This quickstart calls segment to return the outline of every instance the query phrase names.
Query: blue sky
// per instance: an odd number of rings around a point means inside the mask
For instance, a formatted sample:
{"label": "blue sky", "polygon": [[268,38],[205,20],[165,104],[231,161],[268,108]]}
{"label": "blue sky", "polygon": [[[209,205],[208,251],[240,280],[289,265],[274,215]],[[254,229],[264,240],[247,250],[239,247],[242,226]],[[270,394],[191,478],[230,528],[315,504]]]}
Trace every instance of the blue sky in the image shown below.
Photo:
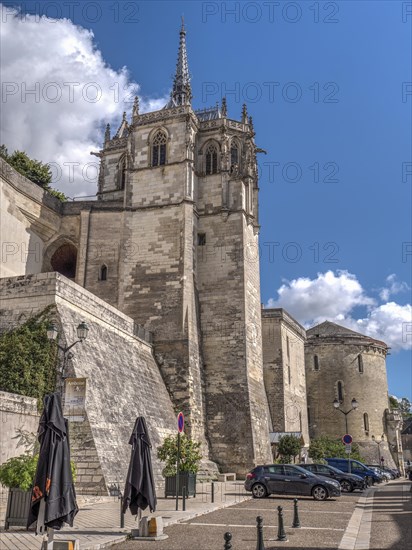
{"label": "blue sky", "polygon": [[[99,149],[106,121],[115,127],[123,110],[130,112],[131,100],[137,89],[145,109],[160,108],[169,93],[176,59],[180,18],[184,13],[195,108],[207,107],[227,96],[229,116],[239,118],[244,101],[254,120],[257,145],[268,152],[259,156],[260,175],[261,269],[262,303],[286,308],[307,326],[327,318],[387,341],[393,349],[387,360],[390,393],[412,399],[411,358],[412,323],[407,305],[411,303],[411,108],[412,102],[411,41],[412,6],[407,2],[386,1],[342,2],[279,2],[5,2],[2,11],[3,29],[10,29],[3,39],[3,81],[18,83],[3,96],[2,141],[11,149],[20,148],[46,162],[90,162],[89,151]],[[93,177],[71,181],[67,169],[56,170],[55,186],[65,190],[69,196],[94,194]],[[95,81],[106,92],[98,103],[84,101],[84,86]],[[59,82],[63,96],[57,101],[44,101],[43,93],[50,82]],[[82,81],[82,94],[70,102],[63,82]],[[40,98],[23,97],[23,85],[33,86],[40,81]],[[14,17],[11,10],[13,6],[29,13],[56,19]]]}

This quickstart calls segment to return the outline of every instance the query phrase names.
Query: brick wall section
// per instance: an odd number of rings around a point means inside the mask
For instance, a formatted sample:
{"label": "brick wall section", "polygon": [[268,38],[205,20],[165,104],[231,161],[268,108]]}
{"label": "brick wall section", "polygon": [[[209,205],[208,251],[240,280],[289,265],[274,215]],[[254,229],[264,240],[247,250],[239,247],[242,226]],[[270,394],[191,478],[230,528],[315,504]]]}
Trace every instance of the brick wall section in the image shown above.
{"label": "brick wall section", "polygon": [[[161,444],[165,436],[175,432],[175,414],[150,346],[133,335],[134,321],[92,294],[59,274],[48,273],[0,280],[0,288],[3,297],[1,307],[2,328],[21,322],[21,312],[33,314],[54,303],[56,309],[56,321],[63,333],[61,343],[69,344],[76,340],[76,328],[80,321],[85,320],[90,328],[87,340],[73,348],[74,355],[67,367],[67,374],[87,378],[86,408],[88,421],[80,427],[73,427],[72,440],[73,455],[82,467],[80,481],[88,492],[102,493],[103,487],[119,481],[124,482],[130,455],[129,437],[136,417],[142,414],[146,418],[153,446],[153,459],[155,476],[160,484],[162,466],[156,458],[156,447]],[[98,464],[103,475],[102,479]]]}

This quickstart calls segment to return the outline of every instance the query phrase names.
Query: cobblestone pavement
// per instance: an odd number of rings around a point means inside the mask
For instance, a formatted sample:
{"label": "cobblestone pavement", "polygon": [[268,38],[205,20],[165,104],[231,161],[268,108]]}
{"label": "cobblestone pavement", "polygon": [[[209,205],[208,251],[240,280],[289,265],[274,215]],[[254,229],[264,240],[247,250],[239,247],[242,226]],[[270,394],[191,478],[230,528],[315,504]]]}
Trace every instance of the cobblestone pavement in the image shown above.
{"label": "cobblestone pavement", "polygon": [[[293,519],[293,497],[274,496],[261,500],[249,500],[215,512],[168,527],[165,531],[169,538],[160,542],[129,541],[115,547],[124,550],[217,550],[224,548],[224,533],[229,531],[232,535],[232,550],[256,550],[256,518],[258,514],[263,517],[265,550],[300,548],[307,550],[323,549],[330,550],[378,550],[382,549],[405,550],[411,548],[411,527],[412,523],[410,482],[396,480],[385,485],[375,487],[363,493],[345,494],[339,498],[322,502],[314,502],[311,498],[299,497],[299,513],[301,528],[296,530],[291,527]],[[278,528],[277,506],[283,506],[285,530],[288,542],[276,541]]]}
{"label": "cobblestone pavement", "polygon": [[[377,486],[363,493],[357,492],[323,502],[317,502],[308,497],[299,497],[299,513],[301,529],[293,529],[293,497],[275,496],[260,500],[251,499],[243,490],[243,483],[239,482],[216,484],[216,496],[214,504],[210,502],[210,484],[198,485],[198,496],[187,501],[187,510],[175,512],[175,499],[159,499],[156,515],[162,516],[166,526],[165,531],[169,538],[159,542],[131,541],[124,540],[131,529],[137,527],[135,520],[127,513],[125,520],[126,529],[120,529],[119,502],[115,499],[99,499],[82,503],[74,528],[66,528],[55,538],[77,538],[80,542],[81,550],[96,550],[109,547],[116,550],[224,550],[223,534],[229,530],[232,534],[232,550],[256,550],[256,516],[262,515],[265,550],[299,548],[307,550],[406,550],[411,548],[412,532],[411,482],[404,480],[396,480],[382,486]],[[18,530],[0,531],[0,550],[40,550],[41,538],[29,532]],[[280,504],[283,508],[287,542],[276,542],[278,526],[277,508]]]}

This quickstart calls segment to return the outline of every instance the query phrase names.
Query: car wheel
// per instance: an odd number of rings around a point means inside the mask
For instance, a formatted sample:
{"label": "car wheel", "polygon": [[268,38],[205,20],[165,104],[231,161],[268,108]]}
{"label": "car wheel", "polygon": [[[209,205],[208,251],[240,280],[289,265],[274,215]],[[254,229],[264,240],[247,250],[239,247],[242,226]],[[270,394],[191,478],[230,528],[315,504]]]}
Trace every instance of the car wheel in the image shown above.
{"label": "car wheel", "polygon": [[257,483],[253,485],[252,490],[252,494],[254,498],[263,498],[267,496],[267,492],[266,488],[263,484],[259,483]]}
{"label": "car wheel", "polygon": [[351,482],[347,480],[342,480],[340,483],[341,487],[341,490],[344,492],[353,492],[353,486]]}
{"label": "car wheel", "polygon": [[328,493],[324,486],[315,486],[312,491],[312,495],[315,500],[322,501],[327,499],[328,497]]}

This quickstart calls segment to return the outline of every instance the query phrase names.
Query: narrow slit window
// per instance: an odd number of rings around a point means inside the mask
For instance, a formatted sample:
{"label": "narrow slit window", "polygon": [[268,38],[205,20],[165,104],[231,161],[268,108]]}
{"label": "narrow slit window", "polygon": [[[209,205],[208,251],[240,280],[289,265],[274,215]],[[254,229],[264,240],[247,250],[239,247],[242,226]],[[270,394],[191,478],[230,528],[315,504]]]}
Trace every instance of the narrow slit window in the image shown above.
{"label": "narrow slit window", "polygon": [[108,269],[106,265],[102,265],[100,268],[99,273],[99,280],[102,281],[106,281],[107,279]]}
{"label": "narrow slit window", "polygon": [[340,380],[337,385],[337,389],[338,397],[339,402],[343,402],[344,398],[343,393],[343,384]]}
{"label": "narrow slit window", "polygon": [[364,423],[364,428],[365,432],[369,432],[369,422],[368,413],[364,413],[363,417]]}
{"label": "narrow slit window", "polygon": [[198,245],[201,246],[205,246],[206,244],[206,234],[204,233],[198,233]]}
{"label": "narrow slit window", "polygon": [[287,354],[288,360],[290,357],[290,343],[289,338],[287,335],[286,340]]}
{"label": "narrow slit window", "polygon": [[359,354],[358,357],[358,367],[359,373],[363,373],[364,371],[363,358],[361,354]]}
{"label": "narrow slit window", "polygon": [[319,359],[317,355],[314,355],[314,369],[315,371],[319,371]]}

